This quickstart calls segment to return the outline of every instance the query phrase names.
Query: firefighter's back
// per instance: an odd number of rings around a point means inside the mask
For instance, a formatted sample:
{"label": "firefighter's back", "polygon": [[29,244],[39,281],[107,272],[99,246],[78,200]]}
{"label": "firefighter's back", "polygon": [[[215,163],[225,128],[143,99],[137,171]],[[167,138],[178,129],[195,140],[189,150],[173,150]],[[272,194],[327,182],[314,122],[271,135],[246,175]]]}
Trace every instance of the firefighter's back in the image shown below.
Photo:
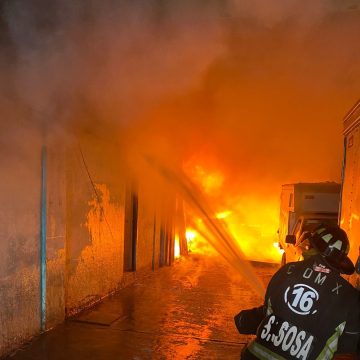
{"label": "firefighter's back", "polygon": [[268,287],[265,302],[267,309],[267,315],[259,327],[256,341],[249,346],[249,350],[259,359],[299,359],[306,360],[319,359],[323,360],[332,359],[335,352],[339,350],[345,352],[352,351],[354,345],[356,349],[359,309],[357,291],[342,277],[338,271],[327,264],[320,254],[301,262],[290,263],[281,268],[273,277]]}

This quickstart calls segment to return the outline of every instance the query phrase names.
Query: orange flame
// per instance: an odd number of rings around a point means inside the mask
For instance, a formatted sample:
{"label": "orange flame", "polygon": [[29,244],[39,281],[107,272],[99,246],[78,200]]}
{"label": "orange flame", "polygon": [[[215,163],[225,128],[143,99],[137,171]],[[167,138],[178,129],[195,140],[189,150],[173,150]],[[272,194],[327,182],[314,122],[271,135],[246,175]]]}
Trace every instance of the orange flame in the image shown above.
{"label": "orange flame", "polygon": [[[225,188],[225,175],[213,168],[207,171],[205,166],[188,162],[186,166],[185,170],[195,183],[201,187],[203,191],[207,194],[212,207],[215,211],[213,217],[223,222],[236,240],[238,245],[248,259],[260,261],[280,262],[282,252],[279,247],[274,245],[278,240],[277,236],[278,220],[278,201],[272,198],[267,199],[261,198],[257,199],[249,195],[239,193],[234,195],[234,191]],[[193,252],[204,252],[204,237],[199,235],[194,229],[188,228],[186,237],[188,244],[189,250]],[[192,219],[192,223],[196,223],[198,219]]]}
{"label": "orange flame", "polygon": [[179,258],[180,256],[180,242],[179,235],[177,234],[175,235],[174,248],[174,255],[175,259]]}
{"label": "orange flame", "polygon": [[[196,230],[190,227],[189,226],[186,230],[186,237],[188,249],[188,251],[193,253],[209,255],[213,253],[214,253],[214,251],[211,246],[201,233],[200,233]],[[202,223],[201,219],[197,219],[197,227],[202,228]]]}

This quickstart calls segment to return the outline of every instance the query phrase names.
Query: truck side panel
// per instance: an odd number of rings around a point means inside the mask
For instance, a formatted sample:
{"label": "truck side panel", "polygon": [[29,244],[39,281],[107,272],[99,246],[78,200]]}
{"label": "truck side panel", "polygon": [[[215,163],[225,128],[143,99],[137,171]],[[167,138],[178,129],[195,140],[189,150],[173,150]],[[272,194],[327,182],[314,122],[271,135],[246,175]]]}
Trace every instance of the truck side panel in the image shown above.
{"label": "truck side panel", "polygon": [[341,187],[340,184],[334,183],[328,182],[330,183],[303,183],[295,184],[295,207],[294,211],[298,213],[311,212],[333,213],[337,213],[339,208],[340,195],[340,191]]}
{"label": "truck side panel", "polygon": [[350,242],[350,257],[355,263],[359,254],[360,236],[360,195],[359,191],[360,183],[359,163],[360,149],[360,129],[358,125],[357,127],[352,129],[353,130],[346,135],[346,162],[344,172],[341,211],[341,216],[340,225],[348,234]]}
{"label": "truck side panel", "polygon": [[280,212],[279,241],[283,248],[285,245],[285,238],[287,234],[292,234],[296,222],[301,215],[312,213],[331,214],[338,214],[340,195],[340,184],[332,182],[323,182],[321,183],[307,183],[287,184],[282,186]]}
{"label": "truck side panel", "polygon": [[340,193],[312,193],[304,193],[302,199],[302,210],[305,212],[323,212],[336,213],[338,212],[340,197]]}

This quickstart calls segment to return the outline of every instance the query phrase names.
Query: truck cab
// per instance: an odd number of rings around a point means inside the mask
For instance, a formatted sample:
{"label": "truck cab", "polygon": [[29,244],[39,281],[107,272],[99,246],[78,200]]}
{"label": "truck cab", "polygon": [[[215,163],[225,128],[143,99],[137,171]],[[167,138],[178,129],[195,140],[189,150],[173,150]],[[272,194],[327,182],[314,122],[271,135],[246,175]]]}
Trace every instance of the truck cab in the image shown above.
{"label": "truck cab", "polygon": [[338,223],[338,213],[340,198],[340,192],[341,188],[340,184],[332,182],[322,182],[320,183],[300,183],[283,185],[281,194],[280,205],[279,245],[284,251],[281,263],[283,264],[294,261],[298,261],[303,259],[303,252],[310,246],[306,241],[306,234],[312,231],[321,223],[335,225]]}
{"label": "truck cab", "polygon": [[332,225],[337,225],[338,221],[338,213],[308,213],[300,216],[296,222],[294,227],[292,231],[286,236],[285,241],[284,251],[282,259],[282,264],[289,262],[300,261],[304,259],[303,252],[307,251],[310,247],[308,239],[308,235],[316,228],[321,224]]}

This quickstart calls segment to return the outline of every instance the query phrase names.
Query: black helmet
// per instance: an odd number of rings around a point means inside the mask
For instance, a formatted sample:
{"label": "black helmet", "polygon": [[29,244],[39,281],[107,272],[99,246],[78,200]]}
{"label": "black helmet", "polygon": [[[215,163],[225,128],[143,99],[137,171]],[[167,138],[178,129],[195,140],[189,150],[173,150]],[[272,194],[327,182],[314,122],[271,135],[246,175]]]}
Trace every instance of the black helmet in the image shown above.
{"label": "black helmet", "polygon": [[352,262],[347,256],[350,247],[348,238],[345,231],[338,226],[320,225],[313,231],[311,236],[309,240],[312,246],[319,251],[319,252],[326,260],[330,265],[337,269],[344,274],[351,275],[355,270],[354,266]]}

